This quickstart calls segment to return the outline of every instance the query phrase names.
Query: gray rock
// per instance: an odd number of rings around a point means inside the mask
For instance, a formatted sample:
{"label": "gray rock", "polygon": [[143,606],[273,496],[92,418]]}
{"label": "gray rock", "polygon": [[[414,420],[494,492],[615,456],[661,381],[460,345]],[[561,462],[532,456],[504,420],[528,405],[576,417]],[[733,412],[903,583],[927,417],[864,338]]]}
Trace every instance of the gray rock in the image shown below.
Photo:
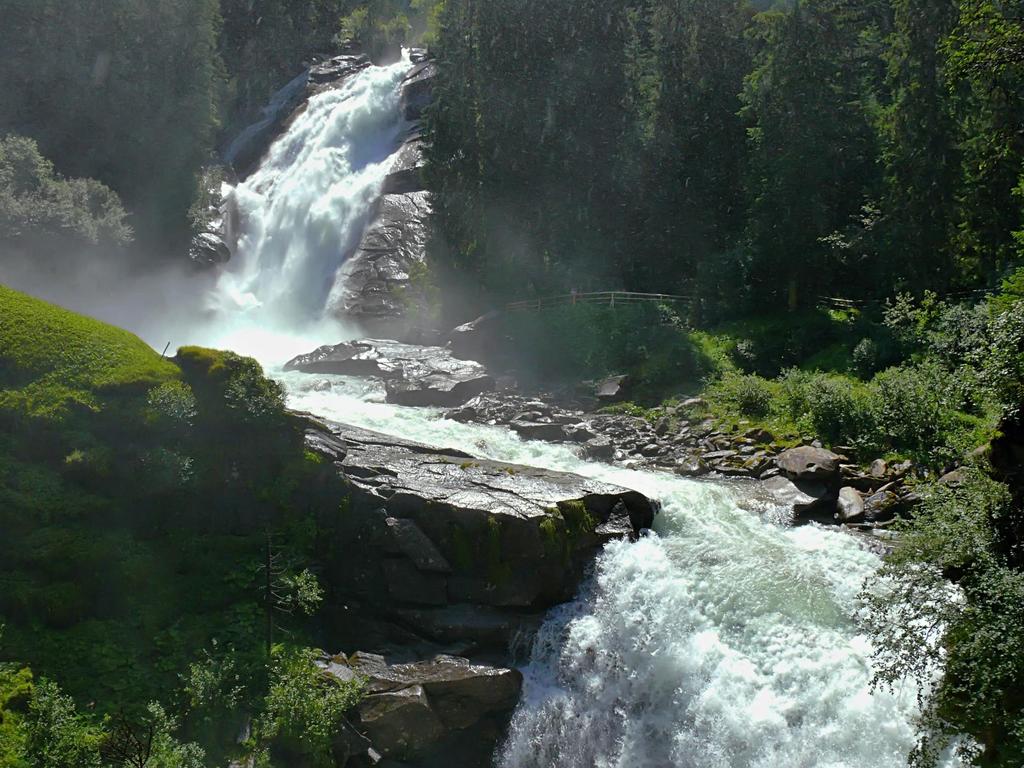
{"label": "gray rock", "polygon": [[415,287],[412,282],[412,274],[424,264],[427,244],[430,235],[431,199],[426,190],[385,195],[377,202],[371,223],[357,249],[343,264],[329,298],[329,311],[336,316],[358,323],[367,333],[403,337],[414,322],[409,316],[410,307],[416,303]]}
{"label": "gray rock", "polygon": [[561,424],[523,421],[514,421],[509,425],[522,439],[531,440],[556,442],[566,440],[566,433],[564,428]]}
{"label": "gray rock", "polygon": [[865,509],[864,501],[859,491],[854,488],[846,486],[840,489],[837,508],[836,519],[842,522],[856,522],[864,517]]}
{"label": "gray rock", "polygon": [[866,499],[864,503],[865,518],[872,522],[887,522],[894,519],[898,510],[899,498],[896,494],[888,490],[880,490]]}
{"label": "gray rock", "polygon": [[286,364],[285,369],[313,373],[325,373],[356,376],[376,376],[385,379],[388,401],[399,405],[418,406],[455,406],[466,402],[482,392],[494,389],[494,380],[480,363],[455,359],[447,349],[439,347],[423,347],[384,340],[364,340],[322,347],[311,353],[297,357]]}
{"label": "gray rock", "polygon": [[425,165],[424,148],[424,141],[417,137],[406,141],[397,154],[394,162],[389,173],[385,178],[382,187],[382,195],[413,193],[422,191],[426,189],[422,174]]}
{"label": "gray rock", "polygon": [[415,65],[405,77],[400,87],[402,107],[405,119],[412,121],[421,119],[424,111],[431,101],[433,82],[437,74],[437,67],[433,61],[426,60]]}
{"label": "gray rock", "polygon": [[452,572],[451,566],[430,540],[412,520],[387,518],[386,523],[396,550],[410,559],[415,567],[421,571],[447,574]]}
{"label": "gray rock", "polygon": [[775,459],[776,464],[791,480],[810,481],[823,481],[827,482],[835,480],[839,473],[839,462],[841,457],[827,450],[810,446],[802,446],[785,451]]}
{"label": "gray rock", "polygon": [[[623,517],[634,533],[652,525],[657,506],[639,493],[574,475],[472,458],[463,452],[429,447],[342,425],[311,422],[305,438],[308,448],[327,458],[350,482],[352,509],[348,519],[357,543],[346,552],[345,573],[337,577],[361,599],[439,605],[439,583],[447,577],[447,602],[542,609],[573,595],[585,565],[602,544],[595,528]],[[411,559],[402,559],[382,573],[382,563],[394,559],[386,550],[382,553],[371,520],[383,506],[391,517],[413,521],[452,569],[452,575],[422,573],[415,568]],[[415,573],[425,584],[411,584]]]}
{"label": "gray rock", "polygon": [[438,656],[429,661],[389,665],[382,656],[360,653],[348,658],[336,657],[324,663],[327,673],[344,679],[357,674],[367,680],[367,694],[358,706],[359,723],[379,753],[388,759],[421,760],[433,761],[450,757],[453,747],[460,753],[459,765],[486,764],[486,758],[492,753],[502,729],[518,701],[522,686],[522,675],[516,670],[474,664],[465,658]]}
{"label": "gray rock", "polygon": [[203,269],[219,266],[227,263],[231,257],[231,251],[220,234],[212,232],[202,232],[195,235],[192,239],[189,250],[189,258],[194,265]]}
{"label": "gray rock", "polygon": [[443,738],[446,730],[440,718],[430,706],[424,688],[419,685],[411,685],[394,691],[384,691],[366,696],[359,706],[360,724],[376,750],[385,757],[406,758],[420,755]]}
{"label": "gray rock", "polygon": [[363,54],[344,54],[329,59],[310,68],[308,78],[310,83],[317,85],[333,84],[345,80],[369,66],[371,61]]}
{"label": "gray rock", "polygon": [[942,475],[937,482],[942,485],[953,487],[957,487],[963,484],[966,480],[967,476],[962,467]]}
{"label": "gray rock", "polygon": [[888,473],[888,464],[882,459],[876,459],[870,464],[869,472],[872,477],[880,479],[885,478]]}
{"label": "gray rock", "polygon": [[585,442],[581,448],[580,455],[586,459],[601,461],[610,461],[614,458],[615,450],[614,445],[611,439],[605,436],[597,436]]}
{"label": "gray rock", "polygon": [[498,330],[502,316],[500,312],[493,311],[457,327],[450,332],[448,339],[448,345],[453,355],[461,359],[478,360],[486,359],[489,352],[491,352],[498,336]]}
{"label": "gray rock", "polygon": [[565,438],[571,442],[580,443],[588,443],[598,437],[586,424],[571,424],[564,427],[564,432]]}
{"label": "gray rock", "polygon": [[389,596],[395,601],[420,605],[444,606],[448,601],[448,579],[441,574],[421,572],[410,560],[384,559],[381,564]]}
{"label": "gray rock", "polygon": [[629,377],[624,375],[610,376],[598,383],[596,389],[596,397],[603,402],[616,402],[625,399],[627,390],[629,385]]}
{"label": "gray rock", "polygon": [[835,499],[823,484],[804,481],[796,482],[780,475],[761,482],[760,489],[766,500],[784,513],[789,513],[791,521],[800,518],[834,505]]}
{"label": "gray rock", "polygon": [[695,477],[707,474],[710,470],[701,458],[697,456],[687,456],[678,460],[674,473],[687,477]]}

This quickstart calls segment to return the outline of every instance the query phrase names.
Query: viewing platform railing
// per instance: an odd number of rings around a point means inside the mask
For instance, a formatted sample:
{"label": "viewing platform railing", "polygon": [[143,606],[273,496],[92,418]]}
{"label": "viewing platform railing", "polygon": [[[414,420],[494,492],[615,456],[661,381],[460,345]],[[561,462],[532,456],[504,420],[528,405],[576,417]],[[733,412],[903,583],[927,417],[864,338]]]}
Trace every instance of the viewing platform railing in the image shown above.
{"label": "viewing platform railing", "polygon": [[606,291],[602,292],[574,293],[519,301],[506,304],[506,311],[510,312],[531,310],[536,311],[555,307],[581,305],[606,305],[611,307],[645,303],[674,304],[689,304],[691,298],[679,295],[644,293],[621,291]]}

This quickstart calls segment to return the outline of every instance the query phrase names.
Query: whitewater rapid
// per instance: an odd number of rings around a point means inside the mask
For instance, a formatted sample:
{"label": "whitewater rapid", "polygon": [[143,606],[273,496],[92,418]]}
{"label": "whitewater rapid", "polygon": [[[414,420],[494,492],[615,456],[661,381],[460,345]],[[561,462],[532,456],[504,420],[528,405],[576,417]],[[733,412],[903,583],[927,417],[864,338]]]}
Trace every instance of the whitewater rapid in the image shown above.
{"label": "whitewater rapid", "polygon": [[353,336],[327,313],[343,257],[360,236],[402,130],[396,89],[406,64],[368,69],[337,91],[317,96],[274,145],[260,171],[232,192],[240,213],[239,249],[211,298],[219,319],[206,341],[256,356],[286,387],[291,407],[327,418],[440,447],[457,447],[482,457],[578,473],[638,490],[664,503],[653,533],[635,543],[613,542],[600,556],[579,597],[548,615],[525,668],[525,694],[495,761],[498,768],[664,768],[899,768],[913,744],[914,690],[896,696],[870,691],[870,644],[855,622],[858,592],[880,563],[848,535],[814,526],[791,529],[768,524],[739,505],[745,488],[684,480],[668,474],[635,471],[579,460],[568,447],[522,440],[508,429],[446,421],[438,411],[388,406],[380,386],[351,378],[284,373],[280,365],[292,355]]}

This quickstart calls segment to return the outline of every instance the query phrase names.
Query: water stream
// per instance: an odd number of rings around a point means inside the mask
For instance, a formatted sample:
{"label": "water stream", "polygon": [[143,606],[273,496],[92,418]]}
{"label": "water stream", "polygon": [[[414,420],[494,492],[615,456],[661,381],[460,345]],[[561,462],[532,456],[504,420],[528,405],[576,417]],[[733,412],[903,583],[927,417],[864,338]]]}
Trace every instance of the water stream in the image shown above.
{"label": "water stream", "polygon": [[654,533],[634,544],[614,543],[597,559],[594,574],[576,600],[550,612],[525,670],[525,694],[495,763],[501,768],[697,766],[704,768],[898,768],[913,742],[914,691],[899,697],[870,692],[869,643],[854,624],[858,590],[880,564],[851,537],[814,526],[790,529],[769,525],[736,504],[743,488],[689,481],[661,473],[633,471],[581,461],[567,447],[524,441],[504,428],[446,422],[436,411],[387,406],[379,387],[354,379],[281,373],[280,364],[291,355],[353,335],[327,316],[328,299],[344,255],[359,238],[402,130],[396,88],[406,65],[369,68],[339,90],[316,96],[273,147],[260,171],[233,191],[241,216],[239,250],[210,300],[220,319],[200,333],[202,341],[256,356],[286,384],[291,406],[347,423],[438,446],[457,446],[488,458],[575,472],[637,489],[664,502]]}

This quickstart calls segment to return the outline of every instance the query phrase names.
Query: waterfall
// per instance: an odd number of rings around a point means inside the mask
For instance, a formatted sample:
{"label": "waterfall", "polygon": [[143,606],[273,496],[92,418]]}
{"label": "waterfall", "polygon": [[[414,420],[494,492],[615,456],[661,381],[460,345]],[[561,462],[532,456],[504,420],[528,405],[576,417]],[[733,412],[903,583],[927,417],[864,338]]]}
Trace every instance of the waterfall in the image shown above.
{"label": "waterfall", "polygon": [[337,319],[326,315],[326,303],[346,257],[356,248],[370,216],[406,126],[401,115],[398,84],[411,65],[406,59],[388,67],[370,67],[347,79],[342,86],[313,95],[271,147],[256,173],[235,188],[224,188],[226,203],[234,208],[237,231],[231,233],[237,243],[234,256],[208,299],[214,326],[209,342],[277,362],[315,340],[337,341],[346,333]]}
{"label": "waterfall", "polygon": [[501,768],[901,768],[912,745],[916,698],[910,686],[898,696],[870,690],[870,641],[860,633],[854,619],[860,585],[877,570],[880,561],[846,534],[814,526],[791,530],[766,523],[739,505],[744,486],[694,482],[663,473],[632,471],[578,459],[568,447],[524,441],[508,429],[446,421],[436,410],[387,406],[379,387],[364,381],[328,376],[310,377],[279,370],[285,356],[342,338],[344,331],[324,310],[344,259],[361,236],[402,131],[397,86],[408,65],[365,69],[341,88],[314,96],[273,146],[257,173],[229,193],[239,213],[238,252],[210,298],[216,312],[215,343],[258,357],[285,384],[292,408],[436,446],[457,446],[486,458],[575,472],[638,490],[664,502],[654,533],[634,544],[618,542],[606,547],[579,597],[548,615],[526,666],[524,696],[495,762]]}

